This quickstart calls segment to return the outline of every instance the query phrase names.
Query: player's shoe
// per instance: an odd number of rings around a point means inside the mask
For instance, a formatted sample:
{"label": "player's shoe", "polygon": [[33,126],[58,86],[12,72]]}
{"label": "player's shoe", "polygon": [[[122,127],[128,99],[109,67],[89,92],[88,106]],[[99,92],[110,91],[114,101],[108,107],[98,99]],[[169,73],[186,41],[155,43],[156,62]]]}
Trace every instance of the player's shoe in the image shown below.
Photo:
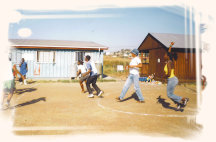
{"label": "player's shoe", "polygon": [[136,102],[141,103],[145,103],[144,99],[143,101],[139,100]]}
{"label": "player's shoe", "polygon": [[24,85],[27,85],[27,81],[25,79],[24,81]]}
{"label": "player's shoe", "polygon": [[181,109],[181,105],[179,103],[177,106],[177,110]]}
{"label": "player's shoe", "polygon": [[88,97],[90,98],[94,98],[94,95],[93,94],[89,94]]}
{"label": "player's shoe", "polygon": [[189,100],[189,98],[185,98],[183,102],[183,105],[186,106]]}
{"label": "player's shoe", "polygon": [[98,95],[98,97],[102,95],[104,92],[102,91],[100,91]]}
{"label": "player's shoe", "polygon": [[10,102],[7,102],[2,105],[2,109],[5,110],[9,108],[10,104]]}
{"label": "player's shoe", "polygon": [[120,102],[123,100],[118,97],[115,99]]}

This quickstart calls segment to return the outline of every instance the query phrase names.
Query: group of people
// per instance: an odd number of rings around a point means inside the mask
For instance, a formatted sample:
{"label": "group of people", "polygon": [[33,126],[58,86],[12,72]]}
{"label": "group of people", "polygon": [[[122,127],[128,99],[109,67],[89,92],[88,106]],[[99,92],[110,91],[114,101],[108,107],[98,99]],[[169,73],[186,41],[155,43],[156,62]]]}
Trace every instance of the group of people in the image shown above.
{"label": "group of people", "polygon": [[[78,66],[77,77],[79,77],[80,84],[82,92],[85,93],[83,82],[87,83],[86,84],[86,87],[89,94],[88,97],[90,98],[94,98],[93,89],[89,86],[91,85],[97,93],[96,95],[100,97],[104,92],[98,87],[96,83],[97,81],[98,75],[96,67],[94,63],[95,62],[91,62],[91,58],[88,54],[86,57],[85,55],[85,65],[82,60],[78,60]],[[164,71],[168,81],[167,86],[167,96],[176,103],[177,103],[177,109],[179,109],[183,106],[187,106],[186,105],[189,100],[188,98],[184,98],[176,95],[173,93],[175,88],[178,83],[178,79],[175,75],[175,61],[178,57],[171,53],[171,49],[175,42],[171,42],[168,52],[165,54],[164,58],[166,61],[166,63],[164,67]],[[115,98],[119,101],[123,101],[123,99],[131,85],[134,84],[134,88],[136,93],[138,97],[138,102],[140,103],[144,103],[145,101],[139,85],[139,68],[143,67],[142,66],[142,63],[139,57],[139,52],[136,48],[131,51],[132,59],[130,63],[127,67],[129,70],[129,75],[123,88],[119,97]],[[27,64],[24,59],[23,57],[22,60],[19,66],[20,66],[20,71],[17,70],[16,65],[12,66],[13,77],[4,83],[4,91],[5,95],[2,96],[4,96],[3,101],[3,103],[6,95],[7,97],[6,106],[10,106],[10,101],[12,97],[15,90],[15,79],[18,78],[18,74],[20,75],[20,79],[26,86],[26,73],[28,72],[28,68]]]}
{"label": "group of people", "polygon": [[[28,73],[28,68],[27,63],[26,63],[24,58],[22,58],[20,65],[19,63],[20,71],[18,71],[17,67],[16,69],[16,64],[14,64],[13,69],[13,74],[16,79],[19,79],[21,86],[22,84],[27,85],[26,77],[27,71]],[[16,75],[19,74],[20,76],[20,78]]]}
{"label": "group of people", "polygon": [[[171,53],[171,49],[174,44],[174,42],[171,42],[168,52],[165,54],[164,58],[166,62],[164,69],[165,74],[168,79],[167,88],[167,96],[177,104],[177,109],[179,109],[182,107],[186,106],[186,105],[189,100],[189,98],[186,98],[178,96],[174,94],[174,90],[176,86],[178,83],[178,79],[175,75],[175,61],[177,58],[177,56],[176,55]],[[123,99],[128,90],[132,83],[134,83],[134,87],[139,100],[138,101],[139,103],[143,103],[145,102],[139,84],[139,68],[143,67],[140,59],[139,56],[138,58],[139,52],[137,49],[133,49],[131,52],[133,58],[132,59],[128,67],[129,69],[129,75],[124,86],[122,91],[119,97],[115,98],[119,101],[123,101]]]}
{"label": "group of people", "polygon": [[87,90],[89,94],[88,97],[90,98],[94,98],[94,96],[92,88],[90,86],[92,83],[92,86],[97,93],[98,94],[96,95],[100,97],[103,93],[103,91],[98,87],[96,83],[97,81],[98,76],[97,71],[95,64],[95,63],[90,61],[91,59],[92,58],[89,55],[85,56],[86,65],[82,64],[85,63],[81,60],[78,61],[78,68],[77,75],[80,79],[80,85],[83,93],[85,92],[84,89],[83,81],[84,82],[86,83]]}
{"label": "group of people", "polygon": [[[23,57],[20,64],[19,63],[20,71],[17,69],[16,64],[13,65],[13,67],[11,63],[12,73],[9,73],[8,80],[5,81],[3,85],[3,95],[2,104],[3,108],[8,108],[10,106],[10,102],[12,97],[14,93],[16,88],[15,87],[15,80],[19,80],[21,85],[22,83],[26,85],[27,85],[26,78],[26,73],[28,72],[28,68],[27,64],[24,59]],[[11,61],[11,58],[9,58],[9,61]],[[7,99],[5,102],[6,97]],[[20,78],[18,76],[19,74]]]}
{"label": "group of people", "polygon": [[[164,67],[164,71],[168,81],[167,86],[167,96],[177,104],[177,109],[179,109],[182,107],[186,106],[186,105],[190,98],[186,98],[178,96],[174,94],[174,90],[176,86],[178,83],[178,79],[175,75],[175,62],[177,58],[176,54],[171,53],[171,49],[175,42],[171,42],[169,49],[167,53],[164,57],[166,63]],[[121,102],[126,94],[131,85],[134,84],[134,88],[137,96],[138,96],[138,98],[137,102],[142,103],[146,102],[145,101],[140,88],[139,83],[139,68],[143,67],[142,66],[142,63],[139,57],[139,52],[136,48],[131,51],[132,59],[130,63],[127,67],[129,70],[129,75],[121,92],[120,96],[116,98],[117,100]],[[90,87],[90,83],[96,91],[98,96],[101,96],[104,92],[100,90],[96,84],[97,78],[97,70],[94,63],[90,61],[90,56],[87,55],[85,58],[86,63],[86,67],[83,63],[83,61],[79,60],[78,63],[78,70],[77,74],[80,78],[80,84],[82,91],[83,92],[84,92],[84,88],[83,83],[85,81],[89,95],[88,97],[93,98],[94,96]]]}

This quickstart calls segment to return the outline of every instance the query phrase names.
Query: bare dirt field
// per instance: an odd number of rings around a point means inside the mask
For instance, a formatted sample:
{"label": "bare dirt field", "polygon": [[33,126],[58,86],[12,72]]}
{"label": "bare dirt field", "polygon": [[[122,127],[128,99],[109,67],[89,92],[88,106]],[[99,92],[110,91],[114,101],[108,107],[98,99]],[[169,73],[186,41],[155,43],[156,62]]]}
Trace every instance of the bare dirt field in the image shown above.
{"label": "bare dirt field", "polygon": [[[153,85],[149,83],[140,83],[142,92],[145,99],[145,103],[137,103],[133,87],[132,85],[125,97],[125,101],[121,102],[116,101],[115,98],[119,96],[125,82],[123,81],[119,81],[115,82],[98,82],[98,86],[105,92],[102,98],[96,96],[93,98],[87,98],[88,93],[83,94],[78,83],[37,83],[37,82],[26,85],[17,85],[17,90],[12,99],[10,108],[2,112],[13,116],[13,132],[18,135],[48,135],[71,134],[84,134],[82,133],[97,134],[122,133],[124,134],[137,133],[150,136],[167,136],[187,138],[195,136],[201,132],[202,126],[196,124],[196,115],[197,111],[196,94],[195,89],[187,88],[183,85],[178,85],[175,90],[175,94],[178,94],[179,96],[188,97],[190,100],[187,106],[180,111],[176,111],[176,105],[171,100],[167,98],[166,91],[166,84],[158,85]],[[156,99],[161,95],[160,100]]]}

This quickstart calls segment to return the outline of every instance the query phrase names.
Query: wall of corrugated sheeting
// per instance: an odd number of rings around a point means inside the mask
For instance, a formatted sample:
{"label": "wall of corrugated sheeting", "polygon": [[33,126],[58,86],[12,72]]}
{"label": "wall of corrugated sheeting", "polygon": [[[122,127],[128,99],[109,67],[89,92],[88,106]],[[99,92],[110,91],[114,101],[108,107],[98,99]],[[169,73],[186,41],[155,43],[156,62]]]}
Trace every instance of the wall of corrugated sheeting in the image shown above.
{"label": "wall of corrugated sheeting", "polygon": [[[19,71],[19,65],[21,61],[21,58],[24,57],[28,65],[28,69],[27,78],[67,78],[76,77],[77,65],[77,52],[84,52],[84,55],[89,55],[91,56],[91,60],[95,62],[96,64],[100,64],[103,69],[103,51],[86,51],[66,50],[50,50],[24,49],[11,49],[12,63],[12,64],[16,64]],[[55,58],[53,62],[42,62],[38,61],[38,51],[46,51],[55,52],[54,59]],[[41,58],[50,58],[45,56],[49,56],[51,55],[45,54],[47,55],[40,54],[40,57]]]}

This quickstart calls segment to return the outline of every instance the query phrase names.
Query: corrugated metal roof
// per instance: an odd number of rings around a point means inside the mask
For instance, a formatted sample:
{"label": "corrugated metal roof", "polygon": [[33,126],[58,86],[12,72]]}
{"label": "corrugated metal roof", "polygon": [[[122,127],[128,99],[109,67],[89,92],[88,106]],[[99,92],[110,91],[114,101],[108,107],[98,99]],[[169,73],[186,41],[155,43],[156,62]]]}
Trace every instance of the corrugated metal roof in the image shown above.
{"label": "corrugated metal roof", "polygon": [[166,47],[168,48],[171,42],[173,41],[175,43],[173,47],[174,48],[195,48],[195,36],[193,35],[178,34],[162,33],[148,33],[151,35],[160,42]]}
{"label": "corrugated metal roof", "polygon": [[30,39],[9,39],[11,46],[15,46],[30,47],[56,47],[73,48],[90,48],[88,49],[95,48],[108,49],[108,47],[101,45],[97,43],[86,41],[76,41],[60,40],[46,40]]}

